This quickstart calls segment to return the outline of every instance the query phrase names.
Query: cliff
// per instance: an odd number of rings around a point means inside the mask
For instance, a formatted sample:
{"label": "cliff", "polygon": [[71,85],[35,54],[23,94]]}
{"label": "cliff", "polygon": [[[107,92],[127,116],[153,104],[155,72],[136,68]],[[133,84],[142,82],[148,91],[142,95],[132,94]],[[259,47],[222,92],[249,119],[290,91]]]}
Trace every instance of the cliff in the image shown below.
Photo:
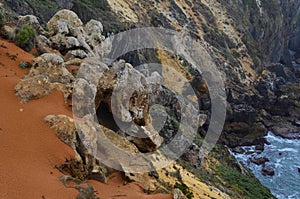
{"label": "cliff", "polygon": [[[6,0],[4,4],[7,8],[18,14],[25,15],[32,14],[38,17],[39,22],[46,33],[41,35],[36,43],[40,59],[44,61],[43,53],[55,53],[63,58],[54,57],[61,62],[59,73],[66,74],[68,82],[61,82],[50,78],[47,89],[33,92],[35,95],[28,95],[31,91],[30,82],[35,81],[34,75],[28,75],[28,81],[22,80],[17,88],[17,96],[26,101],[42,97],[55,90],[61,90],[65,95],[65,101],[69,101],[71,93],[69,84],[76,75],[76,69],[70,74],[63,69],[70,66],[91,65],[94,61],[82,61],[89,57],[101,57],[101,50],[94,47],[102,42],[105,36],[135,27],[162,27],[188,33],[203,44],[215,63],[224,78],[228,102],[226,123],[220,141],[214,151],[202,162],[198,162],[197,152],[208,127],[206,122],[200,130],[193,145],[178,162],[177,171],[180,175],[181,166],[189,171],[189,175],[195,175],[207,184],[217,187],[220,194],[224,192],[230,196],[256,198],[258,193],[267,197],[272,197],[269,191],[260,185],[253,176],[233,159],[227,147],[233,148],[245,145],[255,145],[262,148],[265,142],[264,137],[269,129],[278,135],[290,138],[299,138],[297,127],[300,114],[298,78],[296,69],[292,67],[292,62],[299,57],[299,40],[298,33],[300,29],[299,14],[300,0],[265,1],[255,0],[205,0],[197,1],[187,0],[149,1],[115,0],[100,1],[86,0],[44,1],[43,5],[37,1]],[[110,68],[110,72],[105,73],[107,80],[102,86],[96,84],[97,91],[95,100],[99,112],[104,111],[109,116],[107,101],[115,84],[114,71],[123,68],[135,75],[135,68],[145,63],[159,63],[172,65],[176,71],[185,74],[195,89],[203,113],[211,117],[209,94],[202,76],[187,68],[191,65],[180,57],[166,52],[146,49],[125,54],[122,58],[133,66],[120,62],[112,66],[107,66],[97,63],[96,65],[106,69]],[[53,15],[62,8],[70,9],[77,13],[82,22],[72,25],[79,26],[87,32],[89,24],[95,24],[90,19],[102,21],[103,28],[97,23],[102,36],[96,39],[87,34],[82,35],[70,28],[70,32],[57,32],[50,22],[56,23]],[[147,147],[142,140],[129,140],[134,144],[133,149],[141,151],[150,151],[157,146],[157,139],[147,139]],[[164,97],[162,101],[168,105],[168,111],[176,111],[173,98],[169,91],[163,90]],[[129,107],[128,115],[134,115],[131,119],[140,124],[149,122],[147,117],[140,117],[135,113],[136,107]],[[170,127],[176,129],[178,119],[175,114],[169,119]],[[162,188],[167,181],[166,173],[159,173],[159,182]],[[11,22],[11,26],[16,25],[20,29],[20,19],[15,18]],[[250,184],[255,184],[251,193],[247,192],[248,180]],[[189,179],[180,185],[192,186],[193,180]],[[164,131],[163,135],[154,135],[165,140],[170,139]],[[245,184],[230,177],[230,175],[246,180]],[[78,45],[75,41],[71,42],[67,37],[73,37],[80,41]],[[31,73],[41,75],[46,71],[42,69]],[[167,72],[170,86],[172,84],[172,74]],[[144,113],[149,114],[144,107],[137,107]],[[139,99],[146,91],[142,91],[137,94]],[[148,79],[142,74],[138,74],[141,79]],[[104,127],[114,130],[114,125]],[[140,102],[150,104],[149,100]],[[152,91],[156,91],[154,83]],[[87,158],[85,153],[81,159]],[[75,148],[74,150],[81,151],[82,149]],[[217,150],[225,152],[218,154]],[[122,120],[124,115],[117,118]],[[79,20],[74,16],[74,21]],[[138,85],[143,85],[142,80]]]}

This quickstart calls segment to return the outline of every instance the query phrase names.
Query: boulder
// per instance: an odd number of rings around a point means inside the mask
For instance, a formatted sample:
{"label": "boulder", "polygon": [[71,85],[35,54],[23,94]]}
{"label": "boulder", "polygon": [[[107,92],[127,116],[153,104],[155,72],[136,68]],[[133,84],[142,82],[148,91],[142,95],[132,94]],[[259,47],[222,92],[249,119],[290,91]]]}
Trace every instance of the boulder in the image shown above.
{"label": "boulder", "polygon": [[7,34],[3,34],[3,32],[1,36],[6,39],[10,40],[14,40],[16,36],[16,28],[14,27],[12,27],[8,25],[4,25],[3,28],[2,27],[4,33],[5,33]]}
{"label": "boulder", "polygon": [[176,188],[172,190],[172,195],[173,199],[188,199],[182,192],[180,189]]}
{"label": "boulder", "polygon": [[17,97],[20,98],[22,103],[25,103],[33,99],[38,99],[48,95],[49,94],[53,91],[53,87],[52,89],[50,85],[49,78],[45,75],[38,75],[33,77],[22,79],[21,79],[19,83],[15,86],[14,90]]}
{"label": "boulder", "polygon": [[[148,126],[144,126],[140,127],[138,131],[136,132],[137,136],[133,138],[132,142],[138,147],[140,151],[145,152],[151,152],[156,151],[156,149],[160,147],[163,142],[163,138],[157,132],[153,127],[153,126],[149,124]],[[141,138],[142,137],[144,138]]]}
{"label": "boulder", "polygon": [[232,149],[233,151],[233,152],[241,154],[244,154],[245,152],[245,150],[240,146],[238,146]]}
{"label": "boulder", "polygon": [[255,148],[255,150],[260,151],[264,151],[264,144],[259,144],[261,145],[256,145]]}
{"label": "boulder", "polygon": [[33,60],[33,66],[26,78],[33,77],[37,75],[47,75],[48,78],[51,83],[55,83],[53,82],[65,84],[72,83],[75,79],[71,74],[65,67],[64,61],[63,58],[56,54],[52,53],[46,53],[38,57]]}
{"label": "boulder", "polygon": [[263,165],[267,162],[269,162],[269,159],[265,157],[255,158],[257,157],[253,157],[249,159],[251,160],[250,161],[257,165]]}
{"label": "boulder", "polygon": [[67,116],[63,115],[48,115],[48,116],[44,118],[44,120],[49,126],[49,127],[55,131],[56,131],[58,138],[66,144],[70,146],[75,150],[78,145],[76,138],[76,128],[74,124],[74,120],[71,118]]}
{"label": "boulder", "polygon": [[51,41],[46,37],[42,35],[40,35],[36,37],[36,47],[38,54],[41,54],[39,55],[46,53],[55,53],[59,52],[51,48]]}
{"label": "boulder", "polygon": [[26,15],[24,16],[19,16],[18,19],[17,26],[20,30],[25,24],[27,24],[33,27],[37,34],[46,34],[45,30],[43,29],[38,20],[36,16],[32,15]]}
{"label": "boulder", "polygon": [[93,19],[89,21],[85,26],[85,30],[89,36],[98,36],[100,39],[102,32],[103,34],[103,26],[101,22],[99,21],[97,21]]}
{"label": "boulder", "polygon": [[68,51],[68,52],[65,56],[65,60],[67,61],[77,59],[75,58],[83,59],[88,57],[87,53],[84,51],[80,49],[76,49],[78,50],[74,50]]}
{"label": "boulder", "polygon": [[274,176],[275,174],[274,168],[273,170],[272,168],[268,166],[264,166],[262,169],[262,174],[265,176]]}
{"label": "boulder", "polygon": [[58,138],[65,143],[73,148],[76,154],[75,159],[68,161],[60,166],[62,170],[75,177],[81,180],[92,179],[97,180],[104,183],[108,183],[105,175],[106,173],[100,168],[106,168],[98,162],[86,147],[86,145],[83,145],[81,141],[78,137],[77,129],[73,119],[67,116],[63,115],[49,115],[43,119],[48,124],[50,128],[56,131]]}
{"label": "boulder", "polygon": [[68,97],[71,96],[74,78],[70,72],[65,68],[64,61],[61,57],[55,54],[51,53],[46,53],[34,59],[32,68],[30,70],[28,75],[27,75],[16,85],[15,90],[16,96],[20,98],[23,103],[25,103],[32,99],[37,99],[47,95],[55,90],[59,90],[63,92],[66,103]]}
{"label": "boulder", "polygon": [[70,10],[69,10],[64,9],[59,11],[48,21],[47,26],[50,33],[50,35],[54,35],[58,33],[67,34],[69,33],[69,28],[72,27],[78,27],[83,26],[83,24],[81,20],[79,18],[76,13]]}
{"label": "boulder", "polygon": [[[90,79],[99,81],[97,88],[96,106],[99,106],[101,102],[108,104],[113,113],[114,117],[122,131],[134,137],[132,140],[137,146],[141,150],[145,152],[153,151],[159,147],[164,142],[162,138],[152,125],[149,111],[149,106],[151,103],[151,97],[157,93],[157,89],[160,88],[159,83],[160,78],[158,79],[152,76],[148,79],[142,74],[131,66],[123,61],[120,61],[113,64],[112,68],[110,70],[102,71],[101,79],[96,77]],[[92,65],[84,63],[81,65]],[[111,96],[108,99],[104,96]]]}
{"label": "boulder", "polygon": [[275,135],[288,139],[300,139],[299,127],[296,126],[289,122],[281,121],[283,122],[277,123],[277,124],[270,127],[270,129]]}

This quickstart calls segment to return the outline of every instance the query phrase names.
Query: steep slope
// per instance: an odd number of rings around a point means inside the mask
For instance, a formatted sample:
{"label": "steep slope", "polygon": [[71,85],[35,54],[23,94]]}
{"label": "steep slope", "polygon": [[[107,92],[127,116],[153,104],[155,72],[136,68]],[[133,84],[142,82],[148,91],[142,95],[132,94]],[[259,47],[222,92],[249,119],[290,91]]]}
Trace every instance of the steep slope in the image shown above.
{"label": "steep slope", "polygon": [[[298,36],[291,36],[292,33],[296,34],[299,30],[299,0],[273,0],[269,1],[251,0],[232,0],[228,1],[222,0],[208,0],[194,1],[190,0],[144,1],[123,0],[79,1],[74,0],[60,1],[46,1],[46,5],[51,9],[45,10],[35,1],[6,0],[6,5],[10,6],[12,10],[22,14],[34,14],[40,17],[43,25],[57,9],[68,8],[77,12],[84,22],[92,18],[98,19],[103,22],[105,33],[122,31],[132,27],[141,27],[150,26],[163,27],[188,33],[201,41],[213,58],[218,68],[225,78],[228,104],[228,115],[223,134],[221,138],[222,143],[233,148],[242,145],[256,145],[262,148],[265,141],[263,137],[269,129],[282,136],[293,138],[298,138],[297,123],[300,113],[298,80],[295,76],[295,72],[291,65],[293,58],[290,54],[289,47],[296,52],[295,57],[299,56]],[[162,51],[141,50],[127,54],[123,58],[134,66],[144,63],[158,62],[165,65],[170,64],[180,73],[185,73],[186,63],[180,58]],[[209,115],[208,91],[201,77],[194,77],[191,81],[198,92],[200,104],[204,106],[204,111]],[[194,164],[188,161],[183,163],[188,168],[195,167],[196,172],[200,167],[199,163]],[[231,161],[231,168],[235,170],[242,169]],[[224,189],[234,195],[235,184],[228,190]],[[225,158],[219,157],[222,165],[228,163]],[[199,134],[204,135],[207,126],[204,127]],[[214,176],[219,170],[215,169],[210,176]],[[213,183],[214,179],[207,179],[207,183]],[[222,187],[222,179],[216,183]],[[189,70],[187,77],[193,76]],[[171,80],[169,84],[175,84]]]}
{"label": "steep slope", "polygon": [[[25,52],[13,44],[1,39],[0,41],[0,106],[1,110],[0,117],[0,142],[1,146],[0,153],[1,160],[0,169],[0,198],[18,199],[19,198],[55,198],[72,199],[77,197],[78,193],[77,189],[66,188],[58,178],[63,175],[56,167],[61,164],[67,159],[72,159],[75,155],[73,150],[58,139],[54,132],[44,123],[44,117],[50,114],[64,114],[72,117],[72,112],[64,105],[63,96],[60,92],[55,92],[44,98],[22,105],[14,93],[14,88],[21,78],[28,73],[28,69],[22,69],[18,66],[20,62],[32,62],[33,55]],[[141,198],[150,199],[171,199],[171,195],[163,194],[149,195],[143,192],[142,186],[137,183],[130,183],[125,186],[122,177],[120,173],[114,173],[109,178],[108,184],[104,184],[97,181],[89,181],[88,183],[93,185],[97,194],[101,198],[124,198],[137,199]]]}

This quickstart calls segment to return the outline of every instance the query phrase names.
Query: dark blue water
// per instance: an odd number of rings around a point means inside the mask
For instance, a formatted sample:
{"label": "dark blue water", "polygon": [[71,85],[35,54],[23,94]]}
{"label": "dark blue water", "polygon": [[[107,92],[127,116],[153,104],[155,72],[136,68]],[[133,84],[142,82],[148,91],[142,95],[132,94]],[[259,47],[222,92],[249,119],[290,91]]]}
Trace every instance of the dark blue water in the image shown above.
{"label": "dark blue water", "polygon": [[[250,155],[242,154],[234,154],[236,158],[249,168],[260,181],[263,185],[269,188],[273,194],[279,199],[300,199],[300,174],[297,169],[300,168],[300,140],[289,140],[278,137],[271,133],[270,133],[265,137],[272,145],[265,145],[265,150],[260,154],[255,153]],[[270,159],[266,164],[275,170],[275,176],[272,177],[268,176],[263,176],[261,173],[262,166],[255,165],[248,160],[252,157],[266,157]],[[249,151],[254,150],[254,147],[243,147]]]}

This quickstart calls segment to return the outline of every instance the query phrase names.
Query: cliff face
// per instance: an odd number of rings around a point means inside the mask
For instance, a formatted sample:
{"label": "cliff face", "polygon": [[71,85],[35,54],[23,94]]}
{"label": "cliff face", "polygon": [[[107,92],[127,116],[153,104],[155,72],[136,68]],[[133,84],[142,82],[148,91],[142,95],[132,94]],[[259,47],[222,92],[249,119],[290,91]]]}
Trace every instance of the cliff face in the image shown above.
{"label": "cliff face", "polygon": [[42,3],[37,0],[8,0],[4,3],[18,14],[23,15],[34,15],[38,17],[41,24],[45,26],[47,21],[60,9],[69,9],[75,11],[80,17],[84,23],[88,22],[91,19],[95,19],[103,21],[103,25],[105,26],[105,32],[109,31],[112,32],[117,32],[126,28],[130,26],[127,22],[121,23],[120,19],[117,16],[111,9],[109,5],[106,1],[88,0],[47,0]]}
{"label": "cliff face", "polygon": [[294,29],[291,36],[290,43],[289,45],[291,50],[295,51],[296,54],[295,59],[299,58],[300,56],[300,8],[296,9],[297,13],[293,21],[293,25]]}
{"label": "cliff face", "polygon": [[[300,117],[299,88],[293,83],[298,81],[294,74],[294,70],[291,66],[292,58],[289,53],[289,48],[300,54],[300,45],[299,41],[300,23],[299,11],[300,7],[300,0],[200,0],[153,0],[145,1],[123,0],[57,0],[53,1],[47,0],[41,4],[35,0],[6,0],[5,3],[13,10],[22,15],[32,14],[38,16],[41,24],[45,25],[57,10],[65,8],[75,11],[85,24],[91,18],[101,21],[104,27],[104,34],[121,31],[134,27],[146,27],[151,26],[162,27],[189,33],[195,38],[199,39],[213,58],[220,72],[225,76],[228,105],[228,115],[223,134],[221,138],[223,144],[232,147],[244,145],[256,145],[262,148],[265,141],[263,137],[269,129],[280,135],[283,135],[287,128],[292,129],[287,136],[295,138],[300,135],[295,130]],[[186,64],[179,58],[162,51],[141,50],[126,54],[123,58],[135,67],[143,63],[160,62],[167,65],[173,65],[176,70],[186,70]],[[190,79],[204,111],[209,117],[210,105],[207,88],[203,84],[202,77],[197,76]],[[199,165],[197,153],[191,149],[190,153],[181,160],[184,166],[198,169],[204,165]],[[230,155],[227,149],[222,148],[225,152],[222,157],[215,154],[222,165],[242,170],[238,163],[227,161]],[[230,188],[222,186],[220,181],[215,185],[226,192],[231,189],[231,195],[235,194],[234,186]],[[205,181],[213,184],[214,178],[205,173],[200,177],[206,177]],[[55,43],[56,50],[60,50],[58,46],[61,42],[55,39],[49,39]],[[205,168],[212,173],[217,173],[219,168]],[[205,125],[199,134],[204,135],[207,127]],[[193,76],[192,71],[182,71],[189,76]],[[60,54],[66,57],[65,48]],[[209,165],[210,161],[215,162],[214,158],[207,160]],[[196,153],[195,157],[191,154]]]}
{"label": "cliff face", "polygon": [[[261,71],[262,67],[271,63],[282,63],[291,66],[291,57],[288,51],[289,45],[294,50],[299,48],[299,36],[292,36],[298,34],[300,27],[299,16],[297,19],[297,11],[300,5],[300,0],[272,0],[268,1],[254,0],[214,0],[210,1],[206,0],[198,1],[189,0],[147,1],[138,2],[131,0],[103,0],[99,1],[93,0],[86,0],[82,1],[74,0],[58,0],[52,1],[48,0],[41,4],[37,1],[6,0],[6,4],[13,10],[22,15],[32,14],[38,16],[43,25],[58,10],[64,8],[74,10],[85,23],[92,18],[102,21],[105,33],[116,32],[136,26],[161,26],[178,30],[185,29],[189,32],[201,38],[223,53],[214,52],[222,62],[228,62],[232,69],[244,71],[240,73],[232,76],[237,76],[236,82],[247,82],[249,79],[254,80],[257,72]],[[231,74],[227,74],[229,77],[233,75],[230,69]]]}

